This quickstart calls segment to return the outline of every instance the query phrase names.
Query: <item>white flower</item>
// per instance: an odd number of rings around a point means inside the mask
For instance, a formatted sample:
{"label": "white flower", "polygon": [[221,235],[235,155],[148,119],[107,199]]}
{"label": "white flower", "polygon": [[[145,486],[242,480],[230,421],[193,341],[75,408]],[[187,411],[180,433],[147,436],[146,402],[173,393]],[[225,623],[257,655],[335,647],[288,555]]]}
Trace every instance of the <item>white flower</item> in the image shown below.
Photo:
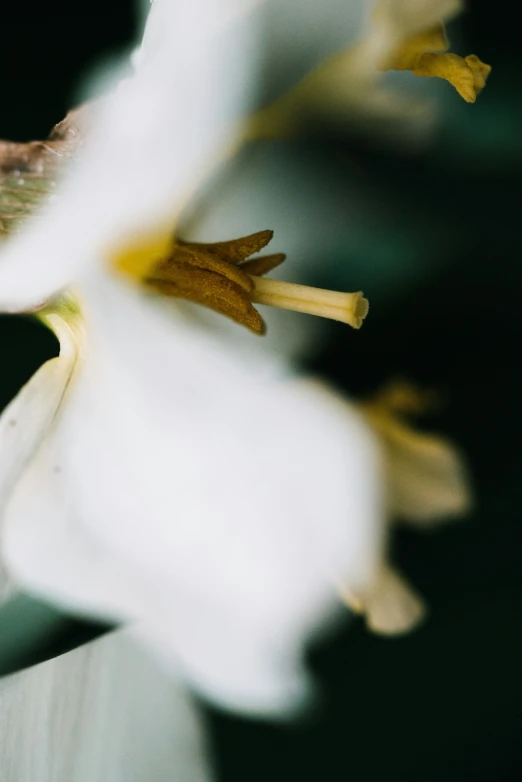
{"label": "white flower", "polygon": [[[237,341],[228,329],[210,329],[183,307],[170,307],[120,279],[111,258],[158,235],[171,239],[180,209],[225,148],[236,149],[254,85],[256,29],[247,13],[256,5],[223,0],[155,0],[132,77],[114,84],[112,93],[91,107],[85,146],[59,187],[56,199],[3,246],[0,256],[0,305],[5,311],[40,307],[50,297],[56,297],[40,314],[60,339],[60,356],[42,367],[0,418],[0,500],[5,506],[4,556],[15,581],[72,610],[133,624],[133,633],[208,697],[228,706],[262,713],[285,712],[300,704],[308,693],[301,663],[304,642],[331,617],[335,604],[333,583],[346,584],[373,627],[386,632],[410,627],[419,606],[399,576],[383,560],[380,462],[372,433],[359,412],[311,387],[298,387],[286,381],[287,370],[248,340]],[[355,100],[366,91],[373,106],[378,67],[406,67],[399,57],[405,37],[413,37],[419,62],[418,37],[441,16],[457,11],[457,2],[391,0],[381,5],[373,30],[351,54],[319,69],[288,97],[245,126],[254,138],[291,128],[305,104],[337,94],[342,83]],[[276,288],[255,282],[257,301],[270,301]],[[75,299],[55,294],[70,285],[80,298],[82,314],[75,310]],[[458,60],[475,89],[480,70]],[[293,289],[280,287],[275,297],[291,299]],[[426,75],[443,75],[423,64]]]}
{"label": "white flower", "polygon": [[0,764],[3,782],[153,782],[208,782],[212,777],[208,768],[208,755],[198,713],[187,692],[159,668],[122,633],[118,632],[49,661],[0,681],[0,722],[2,729],[0,744]]}
{"label": "white flower", "polygon": [[[82,318],[67,298],[41,314],[60,339],[60,355],[41,368],[0,419],[0,480],[5,506],[4,556],[15,581],[73,610],[132,623],[134,632],[208,697],[231,707],[269,713],[295,708],[308,693],[301,665],[303,642],[325,622],[335,606],[333,582],[347,579],[362,589],[370,579],[379,547],[380,478],[373,438],[358,413],[342,414],[312,390],[298,390],[285,382],[285,371],[252,344],[245,347],[196,323],[179,308],[169,308],[124,282],[107,264],[111,251],[171,225],[188,190],[231,135],[243,104],[249,59],[237,53],[254,43],[245,33],[231,47],[221,12],[231,5],[215,0],[196,0],[186,3],[155,0],[137,73],[93,108],[92,125],[82,155],[60,186],[57,200],[5,244],[0,255],[0,304],[9,310],[31,307],[73,282],[81,298]],[[226,92],[230,74],[235,74],[233,95]]]}

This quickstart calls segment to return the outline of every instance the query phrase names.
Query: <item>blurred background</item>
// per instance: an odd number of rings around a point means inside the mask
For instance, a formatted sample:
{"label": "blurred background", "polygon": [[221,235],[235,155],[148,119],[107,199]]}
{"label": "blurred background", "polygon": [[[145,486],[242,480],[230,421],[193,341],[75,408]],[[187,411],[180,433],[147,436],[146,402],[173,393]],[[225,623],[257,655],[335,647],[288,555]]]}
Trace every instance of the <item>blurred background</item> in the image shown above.
{"label": "blurred background", "polygon": [[[241,164],[248,173],[252,210],[260,209],[254,230],[276,227],[277,249],[292,252],[288,267],[295,278],[298,253],[307,282],[327,288],[363,289],[372,304],[369,317],[358,334],[338,324],[327,324],[302,361],[356,397],[364,397],[391,379],[404,378],[438,391],[444,403],[421,424],[454,439],[468,459],[476,496],[473,515],[424,534],[400,529],[393,538],[394,559],[429,602],[430,618],[417,632],[389,640],[371,635],[355,617],[329,641],[310,651],[310,662],[324,689],[323,709],[302,726],[273,726],[206,710],[221,782],[373,780],[409,782],[444,780],[508,780],[521,773],[522,679],[519,672],[522,655],[522,374],[519,347],[522,340],[522,296],[520,190],[522,179],[522,71],[515,5],[472,0],[467,13],[448,29],[454,51],[477,54],[494,68],[489,83],[475,105],[466,105],[448,84],[408,77],[438,101],[441,116],[429,140],[420,132],[397,146],[361,128],[314,127],[308,138],[283,149],[279,141],[246,151]],[[28,7],[12,3],[2,9],[0,138],[22,141],[45,137],[76,100],[78,80],[132,46],[139,24],[132,0],[79,0]],[[38,366],[58,350],[53,335],[26,318],[1,316],[0,407],[4,407]],[[285,51],[282,25],[272,54],[277,66],[265,84],[267,94],[274,94],[300,75],[307,63]],[[45,616],[56,630],[54,647],[38,654],[54,654],[101,630],[51,612]],[[303,35],[303,50],[316,25],[320,42],[309,58],[341,45],[336,28],[330,41],[317,15]],[[243,181],[236,171],[229,181],[224,198],[232,211]],[[25,619],[42,615],[36,603],[27,602]],[[336,0],[324,0],[333,18],[342,5]],[[267,187],[279,209],[271,215]]]}

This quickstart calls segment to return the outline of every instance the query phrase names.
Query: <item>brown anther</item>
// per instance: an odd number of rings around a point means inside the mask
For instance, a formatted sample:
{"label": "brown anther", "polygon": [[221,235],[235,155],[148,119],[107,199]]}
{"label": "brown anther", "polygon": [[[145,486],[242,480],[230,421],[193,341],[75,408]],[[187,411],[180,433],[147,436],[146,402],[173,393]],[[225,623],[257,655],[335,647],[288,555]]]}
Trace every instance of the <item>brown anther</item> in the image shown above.
{"label": "brown anther", "polygon": [[283,262],[285,257],[282,253],[249,260],[246,259],[263,249],[272,240],[273,232],[266,230],[231,241],[212,243],[187,242],[180,239],[175,241],[171,255],[155,265],[144,282],[150,287],[168,296],[181,297],[210,308],[228,317],[258,334],[263,334],[265,330],[264,321],[252,303],[251,294],[255,288],[251,275],[255,274],[261,276]]}
{"label": "brown anther", "polygon": [[241,269],[251,275],[258,276],[262,276],[271,271],[281,264],[285,260],[286,256],[279,252],[278,254],[263,256],[248,260],[241,264]]}
{"label": "brown anther", "polygon": [[181,247],[190,248],[193,252],[206,254],[217,257],[229,264],[233,264],[237,265],[256,253],[260,252],[265,246],[269,244],[273,237],[273,230],[264,230],[236,239],[222,242],[208,243],[186,242],[178,238],[176,243]]}

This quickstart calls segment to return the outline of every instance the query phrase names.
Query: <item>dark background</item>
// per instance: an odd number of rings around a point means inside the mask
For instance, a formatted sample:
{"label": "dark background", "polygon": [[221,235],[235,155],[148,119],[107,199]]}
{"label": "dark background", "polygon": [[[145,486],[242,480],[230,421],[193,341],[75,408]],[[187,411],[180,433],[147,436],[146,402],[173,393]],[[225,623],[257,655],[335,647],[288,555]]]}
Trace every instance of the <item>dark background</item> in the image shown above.
{"label": "dark background", "polygon": [[[326,348],[309,363],[355,395],[363,395],[399,375],[442,391],[447,404],[425,424],[452,437],[468,457],[476,493],[476,511],[466,520],[425,535],[402,530],[394,538],[395,559],[431,604],[430,619],[420,630],[404,638],[387,640],[369,635],[358,619],[349,624],[329,643],[311,651],[311,663],[324,687],[324,710],[305,726],[279,727],[208,712],[222,782],[268,780],[381,780],[408,782],[444,780],[499,782],[522,775],[519,745],[522,721],[520,661],[522,656],[522,488],[522,376],[519,352],[522,335],[520,250],[521,242],[522,104],[519,29],[510,5],[477,0],[452,30],[462,53],[473,51],[495,67],[488,86],[473,108],[447,99],[443,125],[431,148],[414,156],[371,144],[359,133],[348,141],[325,134],[302,147],[303,154],[316,155],[328,176],[357,178],[379,204],[394,203],[381,253],[385,256],[398,235],[420,256],[431,256],[435,233],[444,250],[418,275],[406,268],[407,285],[401,284],[401,275],[358,262],[351,272],[351,288],[362,287],[374,305],[362,332],[347,339],[345,328],[332,324]],[[128,48],[137,30],[131,1],[91,0],[83,2],[47,4],[37,8],[9,3],[2,10],[0,137],[21,140],[43,137],[71,106],[78,77],[104,57]],[[26,318],[0,317],[0,406],[4,406],[45,358],[57,352],[53,336]],[[331,270],[327,281],[318,274],[317,284],[336,286]],[[347,363],[358,368],[348,376]]]}

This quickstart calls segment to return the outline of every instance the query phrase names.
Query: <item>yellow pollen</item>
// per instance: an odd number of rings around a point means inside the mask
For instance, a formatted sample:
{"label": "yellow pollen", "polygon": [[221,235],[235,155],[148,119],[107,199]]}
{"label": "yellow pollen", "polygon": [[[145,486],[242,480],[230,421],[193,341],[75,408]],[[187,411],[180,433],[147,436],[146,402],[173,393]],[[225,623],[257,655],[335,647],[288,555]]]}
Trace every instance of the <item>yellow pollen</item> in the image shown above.
{"label": "yellow pollen", "polygon": [[142,236],[129,243],[125,248],[119,248],[109,253],[109,264],[115,270],[136,281],[140,281],[147,276],[153,266],[169,255],[174,244],[174,230],[172,226],[157,231],[153,234]]}

